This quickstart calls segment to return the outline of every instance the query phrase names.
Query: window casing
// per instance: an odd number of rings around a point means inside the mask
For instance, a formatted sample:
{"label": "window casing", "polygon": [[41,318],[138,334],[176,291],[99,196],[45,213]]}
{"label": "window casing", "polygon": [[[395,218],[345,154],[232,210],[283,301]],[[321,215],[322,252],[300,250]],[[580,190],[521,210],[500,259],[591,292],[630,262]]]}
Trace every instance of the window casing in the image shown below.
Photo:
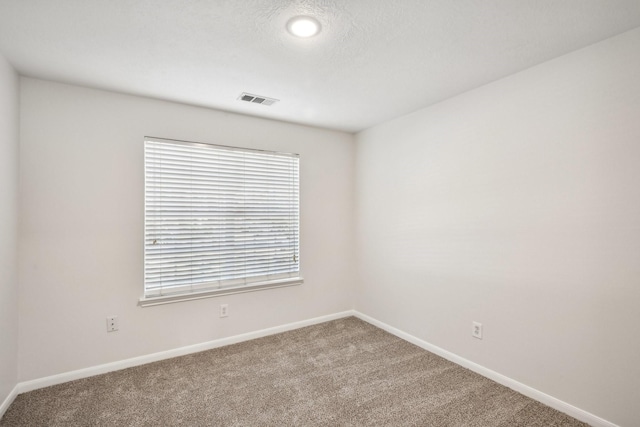
{"label": "window casing", "polygon": [[218,295],[301,283],[299,253],[299,158],[297,154],[281,153],[147,137],[144,142],[145,164],[144,294],[140,305],[149,305]]}

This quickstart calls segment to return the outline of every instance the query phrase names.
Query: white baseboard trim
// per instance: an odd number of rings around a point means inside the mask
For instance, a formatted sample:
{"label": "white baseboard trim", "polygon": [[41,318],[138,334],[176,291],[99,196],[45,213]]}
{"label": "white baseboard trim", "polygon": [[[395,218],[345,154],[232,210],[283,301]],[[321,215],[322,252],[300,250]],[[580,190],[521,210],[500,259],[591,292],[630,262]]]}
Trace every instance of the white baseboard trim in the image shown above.
{"label": "white baseboard trim", "polygon": [[466,368],[544,404],[590,425],[594,427],[620,427],[615,424],[533,388],[501,374],[441,348],[391,326],[364,314],[354,310],[353,315],[360,319],[380,328],[404,340]]}
{"label": "white baseboard trim", "polygon": [[0,419],[1,419],[11,404],[15,399],[19,393],[19,389],[18,385],[16,385],[5,399],[0,406]]}
{"label": "white baseboard trim", "polygon": [[233,336],[193,345],[178,348],[77,370],[32,380],[18,383],[0,406],[0,419],[18,394],[66,382],[89,377],[127,368],[225,346],[317,324],[350,316],[354,316],[386,331],[400,338],[479,374],[566,414],[595,427],[620,427],[615,424],[501,374],[441,348],[355,310],[350,310],[341,312]]}
{"label": "white baseboard trim", "polygon": [[208,350],[271,335],[354,315],[353,310],[341,312],[255,331],[202,343],[150,354],[82,369],[72,371],[18,383],[14,390],[15,394],[11,400],[7,399],[5,403],[9,401],[7,408],[17,394],[71,381],[158,361]]}

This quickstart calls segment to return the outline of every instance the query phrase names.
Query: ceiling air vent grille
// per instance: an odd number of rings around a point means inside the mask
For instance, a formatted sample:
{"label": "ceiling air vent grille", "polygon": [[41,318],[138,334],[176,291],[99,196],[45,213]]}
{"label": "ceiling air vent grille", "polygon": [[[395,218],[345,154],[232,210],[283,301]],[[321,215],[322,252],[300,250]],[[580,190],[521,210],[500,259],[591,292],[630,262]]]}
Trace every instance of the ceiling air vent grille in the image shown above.
{"label": "ceiling air vent grille", "polygon": [[238,97],[238,101],[239,100],[256,104],[267,105],[265,106],[270,106],[279,101],[279,100],[259,95],[251,94],[247,93],[243,93]]}

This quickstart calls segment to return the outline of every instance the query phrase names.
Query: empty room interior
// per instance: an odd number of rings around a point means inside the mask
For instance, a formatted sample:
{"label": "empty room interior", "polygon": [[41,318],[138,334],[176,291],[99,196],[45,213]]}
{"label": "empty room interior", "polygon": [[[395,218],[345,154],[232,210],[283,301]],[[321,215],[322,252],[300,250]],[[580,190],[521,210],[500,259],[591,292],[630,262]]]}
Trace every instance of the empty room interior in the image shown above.
{"label": "empty room interior", "polygon": [[640,426],[640,0],[461,0],[347,0],[128,1],[124,0],[0,0],[0,426],[132,425],[467,426]]}

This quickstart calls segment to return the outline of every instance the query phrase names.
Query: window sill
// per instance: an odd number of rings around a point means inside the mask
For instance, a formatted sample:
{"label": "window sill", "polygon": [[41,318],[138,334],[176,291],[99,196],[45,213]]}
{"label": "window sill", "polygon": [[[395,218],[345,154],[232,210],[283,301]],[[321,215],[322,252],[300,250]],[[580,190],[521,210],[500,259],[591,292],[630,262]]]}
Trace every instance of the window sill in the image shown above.
{"label": "window sill", "polygon": [[304,281],[302,277],[291,278],[254,283],[255,284],[197,292],[172,295],[164,295],[152,297],[140,297],[138,305],[142,307],[146,307],[200,299],[250,292],[269,289],[299,285]]}

